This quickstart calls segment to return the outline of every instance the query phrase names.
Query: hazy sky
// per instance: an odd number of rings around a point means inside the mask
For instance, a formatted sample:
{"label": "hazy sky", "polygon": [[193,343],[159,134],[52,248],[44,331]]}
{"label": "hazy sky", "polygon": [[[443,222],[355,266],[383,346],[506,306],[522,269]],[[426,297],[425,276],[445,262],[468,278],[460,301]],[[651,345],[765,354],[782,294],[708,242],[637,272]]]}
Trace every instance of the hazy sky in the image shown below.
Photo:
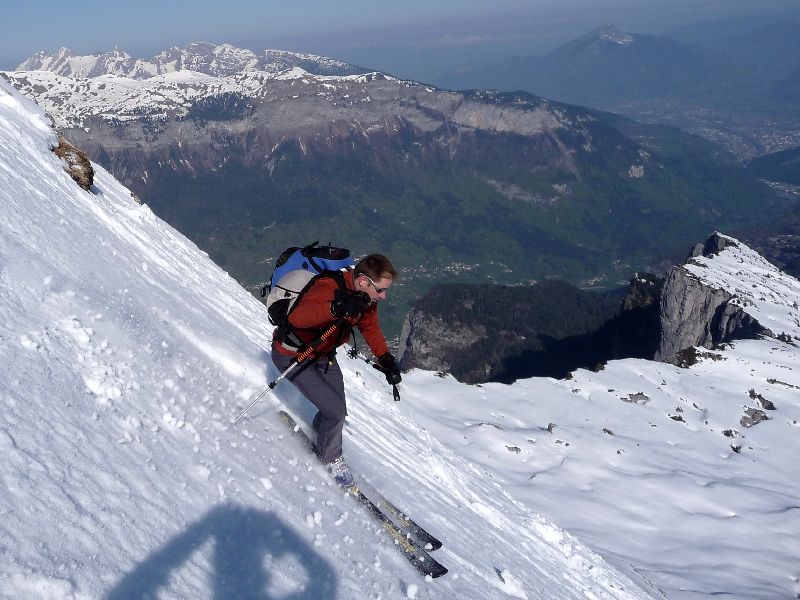
{"label": "hazy sky", "polygon": [[392,3],[361,0],[306,0],[302,2],[241,0],[129,0],[125,2],[82,0],[70,2],[50,0],[10,1],[0,12],[0,69],[11,69],[38,50],[54,51],[64,45],[77,53],[90,53],[120,47],[133,56],[148,57],[168,47],[196,41],[225,42],[252,49],[277,48],[324,54],[395,74],[423,79],[448,66],[509,56],[541,54],[609,22],[626,31],[641,33],[662,33],[674,27],[701,20],[775,12],[798,7],[798,0],[475,0],[398,0]]}

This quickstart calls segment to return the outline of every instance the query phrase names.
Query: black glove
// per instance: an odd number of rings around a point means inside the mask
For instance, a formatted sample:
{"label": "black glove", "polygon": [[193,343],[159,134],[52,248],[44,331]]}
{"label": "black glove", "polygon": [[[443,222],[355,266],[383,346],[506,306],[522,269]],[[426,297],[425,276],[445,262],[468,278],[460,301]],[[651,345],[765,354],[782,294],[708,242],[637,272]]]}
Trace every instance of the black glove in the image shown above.
{"label": "black glove", "polygon": [[378,357],[378,365],[375,366],[385,374],[388,383],[392,385],[397,385],[402,381],[401,372],[394,356],[389,352],[387,352]]}
{"label": "black glove", "polygon": [[371,298],[364,292],[360,292],[344,291],[336,296],[331,305],[331,312],[334,317],[339,318],[343,317],[354,318],[362,314],[371,305]]}

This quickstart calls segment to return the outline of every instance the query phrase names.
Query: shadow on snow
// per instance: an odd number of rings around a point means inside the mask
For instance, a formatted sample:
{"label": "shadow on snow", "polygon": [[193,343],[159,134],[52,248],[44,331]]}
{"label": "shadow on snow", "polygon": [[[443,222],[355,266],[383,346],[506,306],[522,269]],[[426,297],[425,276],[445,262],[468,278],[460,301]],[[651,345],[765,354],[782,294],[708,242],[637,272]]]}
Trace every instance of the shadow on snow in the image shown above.
{"label": "shadow on snow", "polygon": [[106,600],[123,600],[157,598],[163,589],[181,585],[172,575],[181,568],[193,565],[193,555],[209,542],[213,543],[210,586],[213,600],[225,600],[235,598],[239,600],[308,600],[333,599],[336,595],[337,577],[330,563],[272,513],[231,505],[221,505],[208,513],[123,577],[106,596]]}

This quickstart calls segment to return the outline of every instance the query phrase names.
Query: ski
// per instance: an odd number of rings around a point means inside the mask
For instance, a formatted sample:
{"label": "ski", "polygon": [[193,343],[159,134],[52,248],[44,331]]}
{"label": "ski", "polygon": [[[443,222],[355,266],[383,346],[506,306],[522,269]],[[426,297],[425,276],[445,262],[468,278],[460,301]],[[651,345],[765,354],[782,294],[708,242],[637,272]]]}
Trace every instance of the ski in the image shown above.
{"label": "ski", "polygon": [[[445,574],[449,571],[429,554],[426,547],[434,548],[434,544],[428,541],[418,539],[414,532],[420,532],[428,540],[434,540],[437,544],[435,548],[441,547],[441,542],[432,536],[407,517],[392,504],[384,499],[381,494],[375,493],[380,497],[376,503],[364,493],[357,483],[345,490],[377,520],[381,523],[384,530],[390,537],[416,570],[424,575],[436,578]],[[303,443],[309,451],[313,452],[313,445],[310,439],[291,416],[286,411],[280,411],[279,416]],[[412,526],[405,527],[394,521],[390,514],[400,521],[404,520]]]}
{"label": "ski", "polygon": [[366,482],[361,482],[359,486],[364,494],[386,514],[393,522],[396,526],[412,537],[428,551],[433,551],[442,547],[442,542],[427,531],[410,518],[400,509],[388,500],[379,492]]}
{"label": "ski", "polygon": [[[433,551],[442,547],[442,542],[414,521],[373,487],[364,481],[357,484],[360,491],[374,504],[400,529],[408,536],[413,538],[428,551]],[[299,427],[292,417],[284,411],[280,411],[280,416],[292,430],[300,430],[294,432],[301,434],[304,442],[309,451],[313,453],[313,444],[305,433]]]}
{"label": "ski", "polygon": [[359,504],[363,506],[378,520],[382,523],[384,529],[415,569],[423,575],[437,578],[446,574],[449,570],[431,556],[419,543],[399,528],[395,524],[389,517],[358,488],[357,483],[347,491],[355,496]]}

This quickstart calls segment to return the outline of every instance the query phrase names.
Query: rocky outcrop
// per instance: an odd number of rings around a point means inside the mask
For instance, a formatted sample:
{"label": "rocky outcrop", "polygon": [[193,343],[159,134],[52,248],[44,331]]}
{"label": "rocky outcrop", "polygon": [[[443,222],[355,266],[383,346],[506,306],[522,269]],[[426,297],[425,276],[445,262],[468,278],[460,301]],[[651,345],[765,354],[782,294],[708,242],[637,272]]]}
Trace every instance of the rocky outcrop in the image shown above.
{"label": "rocky outcrop", "polygon": [[[726,290],[714,288],[704,283],[682,266],[676,266],[669,270],[661,295],[660,310],[660,339],[655,359],[664,362],[675,362],[679,352],[689,347],[700,346],[710,348],[717,344],[735,339],[750,338],[769,333],[759,322],[731,301],[736,297]],[[698,256],[709,257],[719,253],[728,245],[737,245],[733,240],[715,233],[704,243],[694,246],[688,260]]]}
{"label": "rocky outcrop", "polygon": [[89,191],[93,184],[94,174],[94,170],[90,162],[85,153],[68,142],[63,137],[59,137],[59,145],[52,150],[54,154],[60,158],[66,163],[65,170],[82,189]]}
{"label": "rocky outcrop", "polygon": [[[618,297],[581,292],[561,282],[544,282],[528,287],[477,285],[439,285],[418,301],[406,319],[399,344],[403,367],[448,372],[465,383],[510,382],[517,378],[535,376],[563,377],[576,368],[599,368],[608,360],[626,358],[654,359],[688,368],[700,359],[724,360],[724,356],[697,349],[736,340],[768,336],[793,344],[791,334],[776,335],[758,321],[769,322],[777,332],[790,330],[789,323],[797,323],[796,306],[780,299],[792,282],[749,248],[728,237],[716,233],[694,247],[686,263],[671,269],[664,280],[648,273],[634,275],[620,307]],[[766,400],[752,390],[750,398],[759,399],[766,409]],[[784,316],[773,307],[784,307]]]}
{"label": "rocky outcrop", "polygon": [[[428,370],[451,373],[457,370],[456,360],[460,352],[487,338],[486,326],[472,325],[462,322],[449,322],[439,316],[430,314],[420,309],[413,309],[407,316],[403,324],[400,339],[400,361],[404,368],[421,367]],[[485,376],[491,369],[489,363],[478,366],[473,366],[473,370],[480,372]]]}
{"label": "rocky outcrop", "polygon": [[661,291],[664,281],[652,273],[636,273],[631,279],[622,304],[622,311],[628,311],[646,309],[659,302]]}
{"label": "rocky outcrop", "polygon": [[716,255],[729,246],[737,246],[736,242],[732,239],[715,232],[704,242],[696,244],[691,251],[688,260],[700,256],[711,257]]}

